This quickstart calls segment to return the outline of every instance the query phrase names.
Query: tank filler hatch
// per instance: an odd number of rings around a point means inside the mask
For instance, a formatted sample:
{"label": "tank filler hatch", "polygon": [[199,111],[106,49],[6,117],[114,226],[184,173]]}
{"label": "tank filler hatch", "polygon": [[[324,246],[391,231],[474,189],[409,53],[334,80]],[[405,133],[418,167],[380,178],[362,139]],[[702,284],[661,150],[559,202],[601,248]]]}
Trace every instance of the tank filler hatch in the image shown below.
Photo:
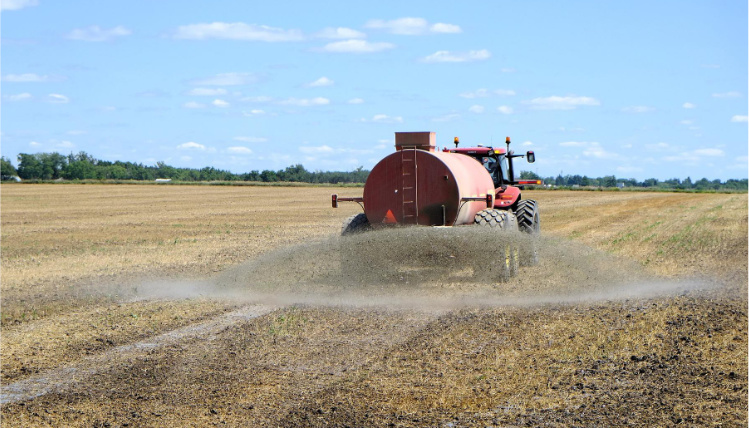
{"label": "tank filler hatch", "polygon": [[436,132],[395,132],[395,143],[396,151],[400,151],[404,149],[416,149],[431,152],[435,152],[436,148]]}

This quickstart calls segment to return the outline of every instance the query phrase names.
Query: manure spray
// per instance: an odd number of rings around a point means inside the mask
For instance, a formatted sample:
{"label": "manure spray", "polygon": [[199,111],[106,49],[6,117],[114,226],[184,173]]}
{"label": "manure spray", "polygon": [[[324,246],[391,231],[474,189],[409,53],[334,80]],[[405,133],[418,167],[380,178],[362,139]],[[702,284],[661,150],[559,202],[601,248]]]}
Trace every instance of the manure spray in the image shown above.
{"label": "manure spray", "polygon": [[[413,227],[389,229],[326,239],[282,248],[249,260],[206,280],[192,281],[159,280],[141,283],[134,299],[180,299],[200,297],[246,303],[261,303],[277,305],[297,304],[339,306],[409,308],[451,308],[471,306],[524,306],[579,303],[656,297],[712,288],[716,285],[700,280],[674,280],[649,275],[639,263],[568,240],[550,237],[533,238],[521,233],[487,233],[486,229],[470,227],[437,228]],[[517,274],[509,278],[495,275],[505,267],[507,248],[516,248],[520,253],[537,252],[539,262],[532,266],[519,266]]]}

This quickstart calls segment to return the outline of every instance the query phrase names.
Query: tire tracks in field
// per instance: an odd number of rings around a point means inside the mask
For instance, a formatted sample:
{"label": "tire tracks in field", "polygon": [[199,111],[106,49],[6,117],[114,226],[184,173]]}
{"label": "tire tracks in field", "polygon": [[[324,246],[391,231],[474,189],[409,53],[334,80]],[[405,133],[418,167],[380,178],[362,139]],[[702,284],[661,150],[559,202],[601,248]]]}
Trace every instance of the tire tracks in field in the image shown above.
{"label": "tire tracks in field", "polygon": [[261,304],[253,304],[241,308],[215,318],[169,331],[135,343],[119,346],[96,355],[85,357],[75,363],[56,368],[7,385],[3,385],[0,394],[0,405],[5,405],[30,400],[49,393],[64,391],[76,385],[81,384],[94,375],[112,370],[119,364],[148,352],[187,340],[194,339],[210,340],[222,331],[238,321],[248,320],[266,315],[276,310],[277,306]]}
{"label": "tire tracks in field", "polygon": [[[230,425],[251,419],[261,425],[273,425],[304,404],[310,396],[316,396],[400,347],[434,327],[443,316],[453,313],[451,309],[404,309],[298,306],[275,306],[255,304],[213,319],[171,331],[133,344],[122,346],[74,364],[54,369],[3,388],[1,399],[4,412],[12,412],[19,404],[47,409],[54,415],[75,415],[77,424],[106,420],[114,415],[119,424],[125,421],[136,426],[145,420],[132,414],[157,415],[162,425],[179,424],[188,412],[198,425],[208,425],[216,415],[195,407],[196,399],[220,410]],[[311,330],[292,332],[276,344],[267,328],[277,322],[299,315],[310,318],[307,324]],[[124,403],[135,412],[114,410],[109,403]],[[91,409],[91,397],[102,406],[96,410]],[[73,421],[63,416],[55,422],[66,423]]]}

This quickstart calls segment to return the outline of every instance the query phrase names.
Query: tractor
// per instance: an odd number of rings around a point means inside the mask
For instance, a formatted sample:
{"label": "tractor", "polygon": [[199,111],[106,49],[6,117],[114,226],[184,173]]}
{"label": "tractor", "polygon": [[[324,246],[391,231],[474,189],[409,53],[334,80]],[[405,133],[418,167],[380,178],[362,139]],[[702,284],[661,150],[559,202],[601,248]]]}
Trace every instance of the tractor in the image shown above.
{"label": "tractor", "polygon": [[[447,227],[467,225],[482,226],[505,232],[523,232],[534,242],[541,231],[537,202],[520,198],[524,185],[543,185],[541,180],[515,180],[513,159],[524,157],[530,163],[536,162],[533,150],[519,155],[510,150],[510,137],[506,138],[506,148],[487,147],[479,145],[475,147],[459,147],[459,137],[454,137],[455,148],[436,149],[436,134],[432,132],[395,132],[395,152],[380,160],[371,171],[366,181],[362,197],[340,197],[336,194],[332,194],[332,206],[336,209],[341,201],[358,202],[365,212],[349,217],[343,224],[341,233],[345,236],[367,231],[395,226],[428,226]],[[514,272],[517,264],[535,264],[537,260],[536,244],[525,256],[518,256],[518,248],[508,248],[505,254],[507,271]]]}

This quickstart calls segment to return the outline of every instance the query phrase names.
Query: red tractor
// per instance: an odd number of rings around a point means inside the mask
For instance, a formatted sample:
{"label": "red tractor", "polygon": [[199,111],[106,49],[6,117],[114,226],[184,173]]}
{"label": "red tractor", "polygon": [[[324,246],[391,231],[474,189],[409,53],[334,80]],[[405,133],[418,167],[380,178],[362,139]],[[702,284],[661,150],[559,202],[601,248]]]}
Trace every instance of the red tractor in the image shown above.
{"label": "red tractor", "polygon": [[506,139],[507,149],[480,146],[474,147],[458,147],[459,141],[455,138],[455,148],[446,148],[441,152],[436,151],[434,132],[395,132],[396,152],[382,159],[372,170],[365,184],[363,197],[345,198],[332,195],[332,207],[338,207],[338,203],[344,201],[359,202],[365,211],[347,220],[342,229],[343,235],[374,227],[393,225],[453,226],[474,223],[509,229],[515,223],[520,231],[533,234],[541,231],[536,201],[521,199],[521,188],[515,185],[542,185],[540,180],[515,180],[513,162],[514,158],[525,157],[530,164],[536,161],[533,150],[519,156],[509,150],[510,138]]}
{"label": "red tractor", "polygon": [[[506,139],[506,148],[480,147],[458,147],[460,141],[455,137],[455,148],[447,148],[437,152],[435,132],[395,132],[396,151],[382,159],[371,171],[366,181],[362,197],[344,198],[332,194],[332,206],[337,208],[340,201],[351,201],[359,203],[365,211],[351,217],[343,223],[342,236],[373,229],[399,225],[454,226],[473,224],[486,226],[506,231],[522,231],[534,237],[540,233],[539,213],[536,201],[521,198],[522,185],[541,185],[541,180],[515,180],[513,162],[515,158],[524,157],[530,164],[536,160],[533,151],[518,155],[509,150],[510,138]],[[524,259],[530,264],[535,263],[536,258],[534,249],[532,256]]]}

